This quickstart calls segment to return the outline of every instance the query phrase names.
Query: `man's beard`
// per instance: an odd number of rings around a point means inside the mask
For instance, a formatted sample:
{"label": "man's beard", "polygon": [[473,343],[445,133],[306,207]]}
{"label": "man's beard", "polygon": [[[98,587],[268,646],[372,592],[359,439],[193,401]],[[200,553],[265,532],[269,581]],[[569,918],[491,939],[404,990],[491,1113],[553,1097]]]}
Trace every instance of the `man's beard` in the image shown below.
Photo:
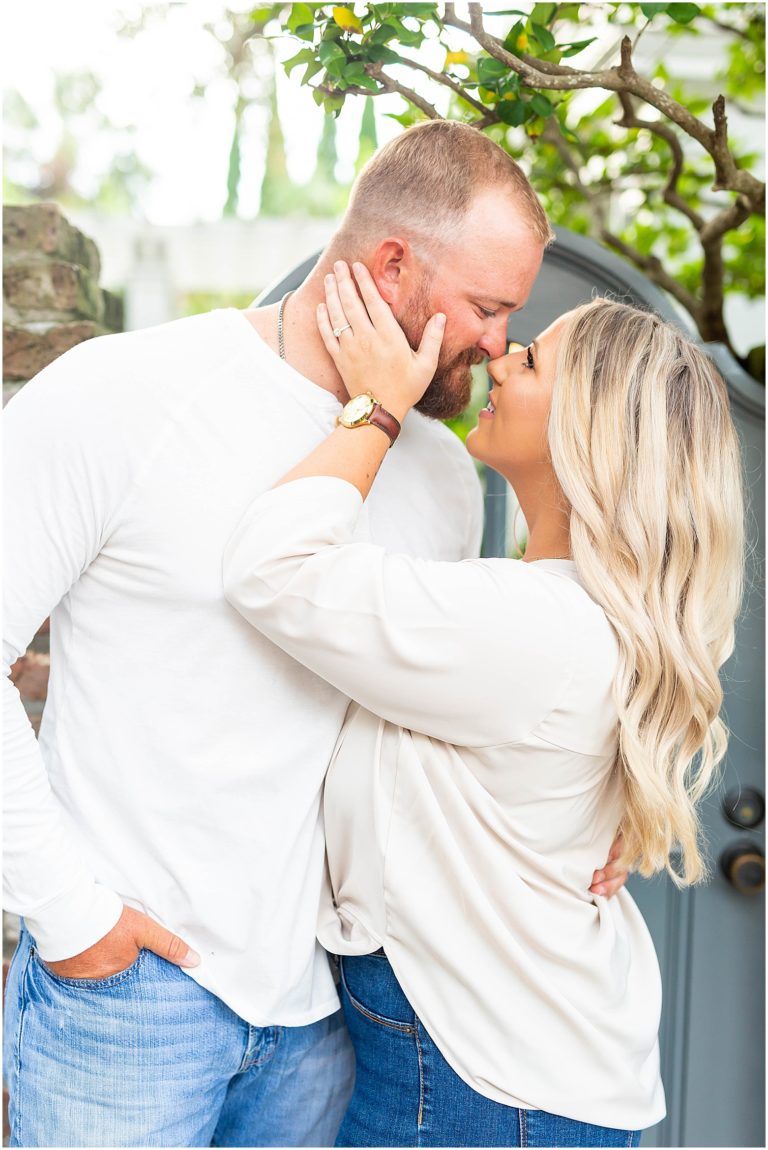
{"label": "man's beard", "polygon": [[[423,396],[415,405],[416,410],[429,417],[441,420],[455,418],[465,409],[470,401],[472,386],[471,366],[480,363],[485,358],[475,346],[456,354],[447,353],[443,344],[434,376]],[[425,325],[433,313],[429,296],[429,281],[421,284],[406,313],[396,317],[402,328],[411,347],[416,351],[421,341]]]}

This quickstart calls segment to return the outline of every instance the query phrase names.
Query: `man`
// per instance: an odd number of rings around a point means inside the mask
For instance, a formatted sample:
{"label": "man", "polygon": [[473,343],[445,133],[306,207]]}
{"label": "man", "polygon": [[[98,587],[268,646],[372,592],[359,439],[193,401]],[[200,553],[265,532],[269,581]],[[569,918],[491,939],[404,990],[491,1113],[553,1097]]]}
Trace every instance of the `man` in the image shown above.
{"label": "man", "polygon": [[[6,1039],[13,1145],[321,1146],[332,1142],[353,1081],[352,1061],[326,956],[314,938],[323,861],[319,789],[349,701],[256,634],[224,600],[220,562],[227,539],[248,504],[327,434],[348,397],[315,327],[324,277],[338,257],[363,259],[414,343],[430,313],[446,312],[446,333],[436,378],[384,466],[369,508],[368,527],[377,543],[426,557],[455,560],[477,553],[482,509],[473,466],[456,439],[434,418],[458,413],[469,398],[470,364],[504,352],[507,316],[525,304],[551,235],[544,214],[519,168],[490,140],[465,125],[437,122],[414,128],[385,147],[360,176],[341,227],[309,279],[281,306],[244,313],[227,310],[81,345],[47,368],[15,398],[6,415],[8,467],[15,484],[6,514],[5,659],[13,664],[47,614],[51,613],[51,682],[38,746],[12,686],[7,687],[6,904],[27,921],[9,976]],[[608,868],[609,891],[624,879]]]}

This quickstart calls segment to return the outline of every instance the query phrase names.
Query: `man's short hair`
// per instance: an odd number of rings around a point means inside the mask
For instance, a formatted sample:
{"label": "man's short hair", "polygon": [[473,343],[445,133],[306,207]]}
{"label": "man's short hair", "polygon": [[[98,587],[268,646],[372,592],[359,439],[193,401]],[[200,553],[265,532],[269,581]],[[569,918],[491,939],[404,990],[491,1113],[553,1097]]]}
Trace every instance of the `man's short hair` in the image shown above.
{"label": "man's short hair", "polygon": [[507,189],[533,234],[545,245],[555,239],[544,211],[522,168],[495,142],[471,125],[454,121],[434,120],[411,127],[376,153],[360,173],[352,189],[349,204],[337,238],[350,253],[350,258],[362,256],[366,248],[380,237],[398,230],[431,248],[456,241],[474,197],[485,189]]}

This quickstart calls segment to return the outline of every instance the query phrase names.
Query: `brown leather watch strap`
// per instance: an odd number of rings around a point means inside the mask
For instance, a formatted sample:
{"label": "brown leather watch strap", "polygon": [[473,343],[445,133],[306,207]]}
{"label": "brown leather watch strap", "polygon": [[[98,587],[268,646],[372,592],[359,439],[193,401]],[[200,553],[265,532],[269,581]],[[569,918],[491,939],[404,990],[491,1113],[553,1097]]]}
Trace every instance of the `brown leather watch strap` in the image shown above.
{"label": "brown leather watch strap", "polygon": [[390,447],[393,445],[401,430],[401,425],[395,416],[382,407],[380,403],[376,403],[368,417],[367,422],[382,429],[390,438]]}

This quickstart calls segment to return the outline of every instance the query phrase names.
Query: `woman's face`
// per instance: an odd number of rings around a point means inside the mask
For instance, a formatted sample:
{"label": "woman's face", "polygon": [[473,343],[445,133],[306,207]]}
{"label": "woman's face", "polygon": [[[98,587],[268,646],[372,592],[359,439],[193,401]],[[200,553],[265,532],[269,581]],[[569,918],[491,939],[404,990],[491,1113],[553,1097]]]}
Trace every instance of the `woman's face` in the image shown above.
{"label": "woman's face", "polygon": [[568,317],[567,313],[555,321],[526,348],[516,345],[510,353],[488,363],[487,368],[492,385],[488,406],[479,412],[478,424],[467,436],[467,449],[477,459],[488,464],[509,479],[523,470],[542,465],[551,466],[547,441],[547,429],[555,371],[561,336]]}

